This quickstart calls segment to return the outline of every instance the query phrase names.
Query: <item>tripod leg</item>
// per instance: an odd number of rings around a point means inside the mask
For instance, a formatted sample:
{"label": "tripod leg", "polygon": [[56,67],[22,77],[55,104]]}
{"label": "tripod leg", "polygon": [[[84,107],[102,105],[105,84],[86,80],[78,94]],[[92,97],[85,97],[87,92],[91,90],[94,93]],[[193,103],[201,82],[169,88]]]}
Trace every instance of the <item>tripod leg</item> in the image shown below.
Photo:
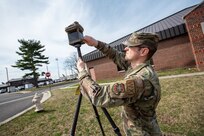
{"label": "tripod leg", "polygon": [[[70,136],[75,136],[75,132],[77,124],[78,117],[81,104],[82,96],[81,92],[78,99],[78,101],[77,106],[74,117],[74,121],[73,122],[71,131]],[[92,104],[95,114],[96,117],[98,122],[103,136],[105,136],[105,134],[102,126],[98,112],[95,106]]]}
{"label": "tripod leg", "polygon": [[70,136],[74,136],[75,134],[76,127],[79,113],[80,107],[81,106],[82,94],[80,93],[78,100],[77,106],[74,117],[74,121],[73,122],[71,131]]}
{"label": "tripod leg", "polygon": [[110,115],[106,109],[105,108],[101,108],[109,121],[114,130],[114,131],[118,136],[122,136],[120,132],[120,130],[116,125],[114,121],[112,119]]}
{"label": "tripod leg", "polygon": [[103,136],[105,136],[105,134],[102,126],[98,112],[96,107],[92,104],[95,114],[96,117],[98,122]]}

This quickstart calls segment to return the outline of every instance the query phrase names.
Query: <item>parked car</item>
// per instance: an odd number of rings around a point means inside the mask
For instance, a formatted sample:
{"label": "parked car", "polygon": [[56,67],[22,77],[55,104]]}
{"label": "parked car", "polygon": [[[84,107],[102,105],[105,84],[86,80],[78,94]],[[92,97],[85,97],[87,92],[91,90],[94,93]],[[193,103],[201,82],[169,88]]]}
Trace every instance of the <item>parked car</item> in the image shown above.
{"label": "parked car", "polygon": [[4,93],[7,92],[7,89],[3,88],[5,89],[0,89],[0,93]]}
{"label": "parked car", "polygon": [[17,89],[16,90],[20,91],[21,90],[25,90],[25,86],[19,86],[15,88]]}

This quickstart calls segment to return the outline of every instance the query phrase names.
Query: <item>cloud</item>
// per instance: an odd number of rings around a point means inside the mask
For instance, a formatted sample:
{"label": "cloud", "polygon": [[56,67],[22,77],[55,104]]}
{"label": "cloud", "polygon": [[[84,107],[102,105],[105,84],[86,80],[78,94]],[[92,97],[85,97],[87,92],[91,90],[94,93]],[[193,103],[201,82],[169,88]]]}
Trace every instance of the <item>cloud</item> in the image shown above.
{"label": "cloud", "polygon": [[1,46],[0,44],[1,52],[1,56],[0,69],[2,72],[0,72],[1,77],[4,77],[4,71],[5,67],[9,67],[10,75],[11,78],[22,76],[24,72],[20,72],[22,74],[18,74],[19,70],[14,68],[10,67],[10,65],[14,65],[17,60],[20,57],[15,53],[20,45],[16,39],[24,39],[26,40],[31,39],[40,40],[41,44],[45,45],[46,51],[43,53],[50,58],[50,62],[49,66],[51,71],[56,71],[51,68],[57,69],[56,68],[55,58],[59,58],[59,62],[63,65],[63,60],[71,54],[76,51],[76,49],[68,45],[68,40],[67,35],[65,31],[65,27],[72,23],[76,20],[80,21],[85,19],[88,15],[89,10],[83,6],[83,2],[67,0],[62,0],[54,1],[56,0],[43,1],[39,0],[35,1],[8,1],[4,0],[0,2],[0,18],[4,19],[0,23],[0,28]]}
{"label": "cloud", "polygon": [[[126,1],[122,0],[101,1],[89,0],[22,0],[1,0],[0,3],[0,38],[0,48],[1,52],[0,57],[0,82],[5,81],[6,80],[5,71],[5,67],[8,67],[10,72],[10,77],[15,78],[23,75],[23,72],[20,71],[11,67],[17,60],[20,57],[15,53],[20,45],[17,40],[23,38],[26,40],[31,39],[40,40],[41,44],[45,45],[46,51],[43,53],[50,58],[49,70],[53,73],[53,77],[57,77],[57,67],[55,58],[59,58],[59,64],[63,72],[63,60],[77,50],[75,48],[68,45],[68,39],[64,28],[77,20],[84,28],[84,34],[92,36],[99,40],[109,43],[119,38],[159,20],[184,8],[200,2],[203,0],[167,0],[163,1],[159,0],[152,1],[148,0],[137,1],[133,0]],[[83,54],[85,54],[95,49],[95,48],[83,45],[81,48]],[[46,70],[46,66],[44,66],[39,70],[43,71]]]}

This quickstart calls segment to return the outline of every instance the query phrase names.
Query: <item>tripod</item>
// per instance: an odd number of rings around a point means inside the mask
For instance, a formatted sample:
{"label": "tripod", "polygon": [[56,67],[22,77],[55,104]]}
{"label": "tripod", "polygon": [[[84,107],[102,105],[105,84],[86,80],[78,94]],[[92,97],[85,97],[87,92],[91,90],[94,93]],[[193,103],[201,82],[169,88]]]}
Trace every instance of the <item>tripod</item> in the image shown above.
{"label": "tripod", "polygon": [[[73,122],[71,131],[70,135],[73,136],[75,135],[75,132],[78,118],[80,107],[81,106],[82,94],[80,93],[78,100],[76,109]],[[104,113],[109,121],[114,131],[118,136],[122,136],[119,129],[116,125],[115,123],[108,112],[105,108],[101,108]],[[98,122],[103,136],[105,136],[105,135],[100,119],[98,112],[96,107],[92,104],[93,109],[95,113],[96,118]],[[77,48],[78,56],[78,57],[82,59],[81,50],[80,51],[81,44],[76,45],[78,46],[74,46]]]}

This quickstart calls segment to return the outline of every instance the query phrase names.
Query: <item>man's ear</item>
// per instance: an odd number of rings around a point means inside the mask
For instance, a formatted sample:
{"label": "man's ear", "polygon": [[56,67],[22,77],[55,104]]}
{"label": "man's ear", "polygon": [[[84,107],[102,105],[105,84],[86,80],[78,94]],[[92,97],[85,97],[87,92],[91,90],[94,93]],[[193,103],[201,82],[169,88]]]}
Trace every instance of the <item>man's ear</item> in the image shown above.
{"label": "man's ear", "polygon": [[139,51],[141,51],[141,56],[145,56],[149,53],[149,49],[147,48],[143,48]]}

